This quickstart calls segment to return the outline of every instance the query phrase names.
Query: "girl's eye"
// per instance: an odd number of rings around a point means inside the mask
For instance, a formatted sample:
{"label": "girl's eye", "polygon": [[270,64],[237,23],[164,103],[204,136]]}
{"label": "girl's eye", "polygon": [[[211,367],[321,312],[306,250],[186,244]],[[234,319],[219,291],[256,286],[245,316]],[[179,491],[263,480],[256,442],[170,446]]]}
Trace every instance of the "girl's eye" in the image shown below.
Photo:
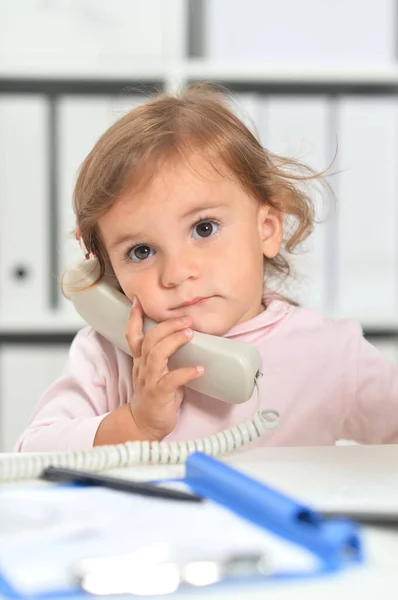
{"label": "girl's eye", "polygon": [[219,228],[219,224],[215,221],[211,220],[202,221],[194,226],[193,237],[196,239],[209,237],[213,235],[217,232]]}
{"label": "girl's eye", "polygon": [[129,249],[128,255],[129,259],[133,261],[141,261],[145,260],[149,258],[155,254],[155,251],[150,246],[144,245],[138,245],[140,246],[136,246],[130,250]]}

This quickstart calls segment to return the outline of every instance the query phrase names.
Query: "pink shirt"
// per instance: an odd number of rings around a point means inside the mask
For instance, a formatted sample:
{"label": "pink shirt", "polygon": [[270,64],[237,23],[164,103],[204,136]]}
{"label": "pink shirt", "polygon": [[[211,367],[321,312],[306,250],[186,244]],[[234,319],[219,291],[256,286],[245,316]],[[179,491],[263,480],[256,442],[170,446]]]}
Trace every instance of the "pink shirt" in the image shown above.
{"label": "pink shirt", "polygon": [[[312,310],[295,307],[274,298],[263,313],[229,331],[226,337],[243,340],[259,348],[263,361],[263,377],[261,381],[261,408],[276,408],[282,415],[280,426],[252,444],[278,446],[330,445],[343,438],[365,443],[398,443],[398,370],[384,359],[376,348],[364,340],[359,324],[349,320],[334,321],[324,318]],[[35,410],[30,424],[16,443],[16,451],[57,451],[91,449],[96,431],[104,416],[132,398],[132,359],[90,328],[85,328],[77,334],[71,346],[69,359],[65,372],[44,394]],[[250,418],[256,408],[256,397],[241,405],[230,405],[202,395],[187,388],[176,427],[166,440],[184,440],[208,436]]]}

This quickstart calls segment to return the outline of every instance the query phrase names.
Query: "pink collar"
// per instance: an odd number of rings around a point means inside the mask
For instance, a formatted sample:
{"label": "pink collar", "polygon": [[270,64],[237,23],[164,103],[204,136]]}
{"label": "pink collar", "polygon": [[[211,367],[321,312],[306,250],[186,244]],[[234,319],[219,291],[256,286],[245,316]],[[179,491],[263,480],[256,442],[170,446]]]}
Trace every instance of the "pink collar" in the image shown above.
{"label": "pink collar", "polygon": [[263,297],[268,300],[267,308],[261,313],[249,320],[238,324],[231,328],[224,336],[228,338],[240,336],[244,334],[262,329],[267,326],[273,325],[281,320],[287,315],[293,312],[295,306],[277,298],[270,299],[268,291]]}

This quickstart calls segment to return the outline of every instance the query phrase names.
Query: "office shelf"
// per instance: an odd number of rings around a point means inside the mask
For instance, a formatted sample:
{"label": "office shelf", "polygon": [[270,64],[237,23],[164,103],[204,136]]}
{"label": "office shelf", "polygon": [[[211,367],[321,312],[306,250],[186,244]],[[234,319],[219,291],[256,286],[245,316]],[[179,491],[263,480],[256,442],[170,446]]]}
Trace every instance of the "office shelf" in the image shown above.
{"label": "office shelf", "polygon": [[216,62],[203,59],[191,59],[183,61],[162,63],[156,61],[117,63],[108,70],[101,64],[88,69],[77,64],[68,64],[61,70],[45,65],[35,70],[18,67],[8,68],[0,64],[0,90],[4,92],[4,87],[18,81],[51,83],[55,81],[67,83],[71,81],[84,82],[88,85],[93,82],[100,82],[104,84],[123,81],[160,81],[174,85],[178,80],[183,85],[192,80],[209,80],[219,82],[235,82],[255,85],[259,83],[265,84],[334,85],[346,85],[350,86],[365,85],[390,86],[398,84],[398,64],[384,65],[370,67],[358,66],[316,66],[304,64],[268,64],[264,62],[234,63]]}

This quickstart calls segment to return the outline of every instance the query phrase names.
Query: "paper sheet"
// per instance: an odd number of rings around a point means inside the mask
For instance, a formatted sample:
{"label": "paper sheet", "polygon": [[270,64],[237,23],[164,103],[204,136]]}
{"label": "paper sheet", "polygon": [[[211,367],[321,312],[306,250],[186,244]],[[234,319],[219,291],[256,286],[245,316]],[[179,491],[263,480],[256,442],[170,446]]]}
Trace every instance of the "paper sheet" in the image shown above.
{"label": "paper sheet", "polygon": [[39,592],[68,589],[76,584],[73,573],[78,561],[85,558],[119,555],[165,544],[178,554],[200,559],[227,558],[231,553],[260,552],[266,555],[267,568],[272,572],[313,570],[317,565],[316,559],[308,552],[246,522],[220,506],[209,502],[201,504],[155,499],[93,487],[54,486],[24,488],[11,486],[0,491],[0,573],[14,589],[23,594],[34,594]]}

